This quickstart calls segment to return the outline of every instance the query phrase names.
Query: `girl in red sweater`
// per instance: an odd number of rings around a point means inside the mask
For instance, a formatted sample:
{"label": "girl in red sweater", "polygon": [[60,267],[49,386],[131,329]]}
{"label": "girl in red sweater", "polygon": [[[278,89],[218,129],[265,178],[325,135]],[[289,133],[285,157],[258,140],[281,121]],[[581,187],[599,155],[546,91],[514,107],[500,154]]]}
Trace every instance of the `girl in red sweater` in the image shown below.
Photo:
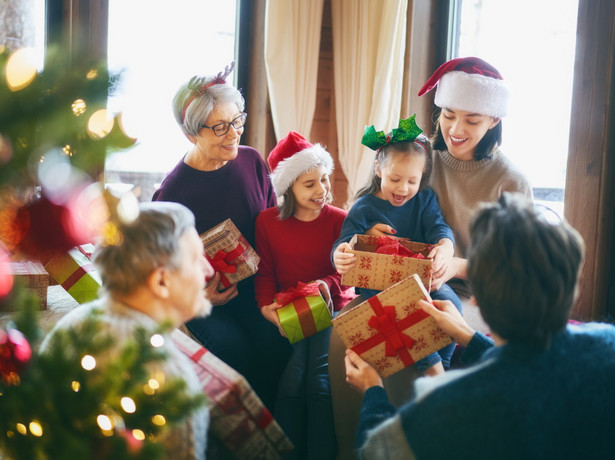
{"label": "girl in red sweater", "polygon": [[[340,276],[330,261],[330,251],[339,234],[347,212],[329,205],[331,198],[329,177],[333,169],[333,161],[328,152],[318,144],[312,145],[299,134],[292,131],[272,150],[268,158],[272,173],[271,177],[279,205],[261,212],[256,221],[256,250],[262,259],[255,280],[257,302],[264,317],[277,326],[283,336],[276,310],[282,306],[274,301],[275,294],[297,286],[298,282],[318,281],[325,300],[329,298],[337,312],[354,296],[354,289],[340,285]],[[293,344],[294,352],[281,378],[275,410],[275,417],[295,445],[295,449],[288,458],[305,459],[334,459],[336,452],[336,443],[327,363],[330,332],[329,328]]]}

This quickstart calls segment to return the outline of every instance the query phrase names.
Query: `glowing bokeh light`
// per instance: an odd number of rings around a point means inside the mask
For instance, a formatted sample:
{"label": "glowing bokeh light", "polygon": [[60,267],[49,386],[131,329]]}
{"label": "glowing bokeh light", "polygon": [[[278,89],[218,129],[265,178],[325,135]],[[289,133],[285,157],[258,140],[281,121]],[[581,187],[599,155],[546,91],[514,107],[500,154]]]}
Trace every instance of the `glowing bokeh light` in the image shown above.
{"label": "glowing bokeh light", "polygon": [[75,116],[79,116],[83,114],[86,110],[87,106],[86,102],[82,99],[77,99],[72,103],[71,107],[72,111]]}
{"label": "glowing bokeh light", "polygon": [[114,426],[112,421],[111,418],[106,415],[102,414],[101,414],[97,416],[97,423],[100,428],[104,431],[108,431],[112,430]]}
{"label": "glowing bokeh light", "polygon": [[79,392],[81,388],[81,386],[80,382],[76,381],[72,381],[71,383],[71,387],[74,392]]}
{"label": "glowing bokeh light", "polygon": [[148,386],[153,390],[158,390],[160,387],[160,383],[155,379],[150,379],[148,382]]}
{"label": "glowing bokeh light", "polygon": [[36,420],[32,420],[29,424],[29,429],[33,436],[39,437],[43,435],[43,429],[40,423]]}
{"label": "glowing bokeh light", "polygon": [[24,424],[20,423],[17,423],[16,426],[17,432],[23,435],[26,435],[27,433],[27,428]]}
{"label": "glowing bokeh light", "polygon": [[99,139],[105,137],[112,130],[114,123],[114,119],[106,109],[100,109],[92,114],[89,119],[87,129],[90,136],[94,139]]}
{"label": "glowing bokeh light", "polygon": [[122,397],[120,401],[121,406],[126,413],[134,413],[136,410],[136,405],[133,399],[129,397]]}
{"label": "glowing bokeh light", "polygon": [[84,355],[81,361],[81,364],[82,368],[89,371],[93,370],[96,366],[96,360],[93,356],[89,355]]}
{"label": "glowing bokeh light", "polygon": [[164,337],[160,334],[155,334],[151,336],[150,341],[151,345],[156,348],[159,348],[163,346],[165,342]]}
{"label": "glowing bokeh light", "polygon": [[164,426],[166,423],[166,419],[163,415],[157,414],[152,417],[152,423],[158,426]]}
{"label": "glowing bokeh light", "polygon": [[21,48],[13,53],[9,58],[6,67],[6,79],[9,89],[14,92],[18,91],[28,86],[34,79],[37,73],[36,58],[36,52],[34,48]]}
{"label": "glowing bokeh light", "polygon": [[141,430],[137,429],[133,429],[132,432],[133,437],[137,440],[140,441],[146,440],[145,439],[145,433]]}

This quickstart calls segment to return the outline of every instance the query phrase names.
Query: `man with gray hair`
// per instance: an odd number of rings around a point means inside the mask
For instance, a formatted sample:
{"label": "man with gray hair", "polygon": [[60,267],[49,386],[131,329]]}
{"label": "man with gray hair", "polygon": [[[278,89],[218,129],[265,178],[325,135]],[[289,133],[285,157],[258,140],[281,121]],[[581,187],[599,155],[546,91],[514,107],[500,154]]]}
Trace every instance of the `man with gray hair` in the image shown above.
{"label": "man with gray hair", "polygon": [[[214,275],[212,267],[205,258],[201,241],[194,225],[194,216],[185,206],[176,203],[157,202],[140,204],[139,215],[131,222],[117,222],[118,238],[112,241],[102,241],[97,246],[93,258],[104,282],[101,299],[77,307],[60,320],[42,345],[44,351],[48,345],[50,338],[58,330],[70,329],[82,323],[94,310],[98,311],[102,329],[101,333],[110,335],[115,341],[113,349],[118,350],[134,337],[138,329],[155,332],[164,323],[176,327],[195,317],[208,315],[212,305],[206,296],[205,279]],[[165,439],[166,458],[187,459],[203,459],[205,455],[209,415],[207,409],[200,408],[190,414],[183,423],[174,427]],[[189,393],[201,394],[201,386],[190,360],[174,346],[171,337],[167,335],[161,349],[168,357],[158,365],[167,378],[180,378],[185,380]]]}

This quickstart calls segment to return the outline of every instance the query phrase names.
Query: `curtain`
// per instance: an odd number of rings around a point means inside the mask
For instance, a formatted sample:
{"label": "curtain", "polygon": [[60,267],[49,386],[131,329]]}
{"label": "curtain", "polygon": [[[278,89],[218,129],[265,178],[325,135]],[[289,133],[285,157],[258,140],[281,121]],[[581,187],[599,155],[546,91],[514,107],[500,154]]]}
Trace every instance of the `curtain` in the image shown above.
{"label": "curtain", "polygon": [[360,143],[366,125],[374,125],[377,131],[383,130],[387,132],[396,127],[399,121],[403,81],[404,56],[406,39],[407,0],[385,0],[381,1],[359,0],[332,0],[332,11],[336,116],[340,164],[349,182],[347,207],[353,202],[355,193],[368,181],[375,153]]}
{"label": "curtain", "polygon": [[324,0],[267,0],[265,16],[265,63],[273,122],[277,140],[282,139],[291,129],[309,138],[316,104],[316,91],[323,5]]}

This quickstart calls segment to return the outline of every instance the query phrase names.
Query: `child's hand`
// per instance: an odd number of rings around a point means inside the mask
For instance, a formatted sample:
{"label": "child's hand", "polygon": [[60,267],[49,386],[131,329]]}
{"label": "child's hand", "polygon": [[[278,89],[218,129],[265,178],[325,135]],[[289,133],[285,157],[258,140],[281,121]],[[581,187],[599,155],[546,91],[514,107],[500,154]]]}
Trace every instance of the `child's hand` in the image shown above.
{"label": "child's hand", "polygon": [[206,290],[207,298],[211,301],[212,305],[216,306],[223,305],[227,303],[238,295],[237,285],[234,285],[222,291],[218,291],[217,287],[220,281],[221,275],[219,272],[216,272],[213,278],[207,283]]}
{"label": "child's hand", "polygon": [[369,388],[376,386],[383,386],[382,380],[376,370],[369,364],[365,361],[355,352],[347,348],[345,358],[346,382],[353,386],[358,390],[363,393]]}
{"label": "child's hand", "polygon": [[446,271],[448,266],[452,260],[454,252],[454,247],[452,241],[447,238],[443,238],[434,247],[427,257],[433,259],[433,278],[440,278]]}
{"label": "child's hand", "polygon": [[348,272],[354,266],[356,258],[354,254],[346,251],[351,249],[349,243],[344,242],[339,245],[335,250],[333,256],[333,260],[336,270],[342,275]]}
{"label": "child's hand", "polygon": [[365,232],[365,234],[375,236],[390,236],[396,234],[396,230],[392,227],[386,224],[379,223],[373,226]]}
{"label": "child's hand", "polygon": [[287,337],[280,323],[279,317],[277,313],[277,309],[281,308],[282,306],[278,304],[275,300],[272,304],[266,305],[261,308],[261,312],[263,316],[277,327],[280,333],[283,337]]}

